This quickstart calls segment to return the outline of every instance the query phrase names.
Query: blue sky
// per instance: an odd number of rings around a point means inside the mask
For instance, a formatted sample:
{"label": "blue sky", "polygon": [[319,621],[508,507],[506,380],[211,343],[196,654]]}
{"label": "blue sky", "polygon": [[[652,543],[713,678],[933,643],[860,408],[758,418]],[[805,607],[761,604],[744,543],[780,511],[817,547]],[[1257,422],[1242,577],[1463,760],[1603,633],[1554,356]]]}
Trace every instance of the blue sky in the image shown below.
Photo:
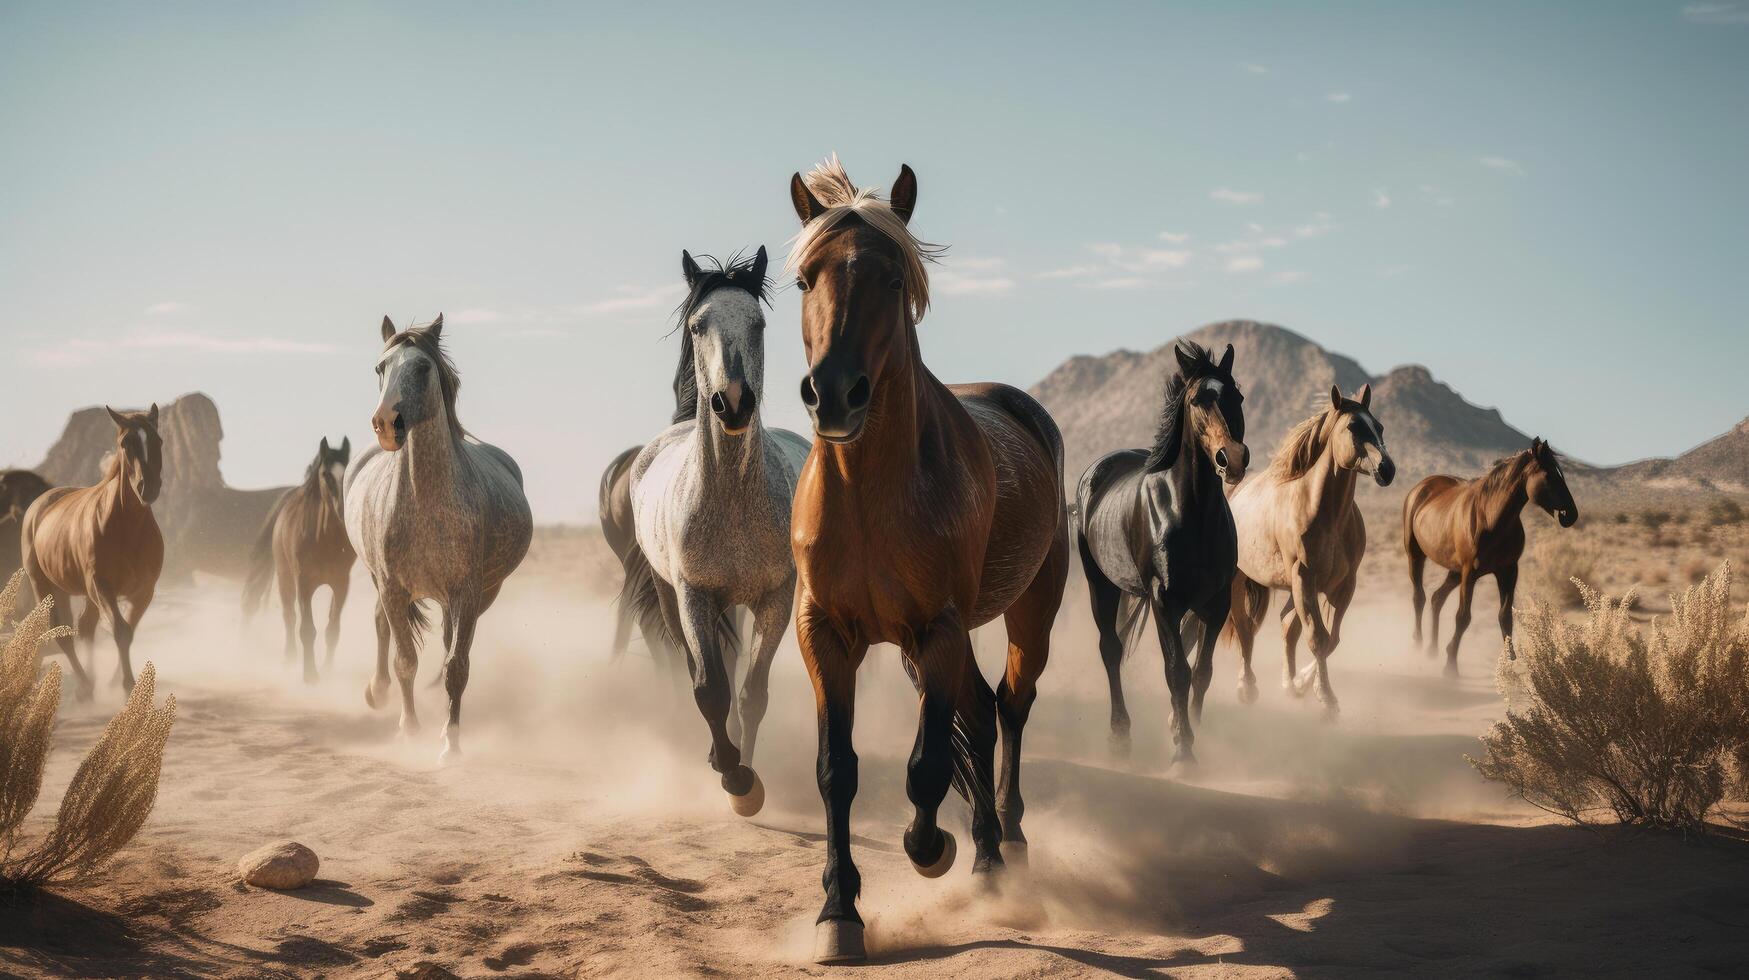
{"label": "blue sky", "polygon": [[[558,5],[0,4],[0,328],[6,340],[0,463],[35,463],[72,407],[140,403],[200,388],[216,397],[226,422],[225,475],[240,487],[293,481],[322,435],[367,437],[379,319],[447,315],[467,426],[520,458],[542,520],[593,520],[596,477],[615,451],[651,436],[667,416],[681,248],[719,254],[762,243],[780,256],[796,225],[785,194],[788,176],[836,150],[857,180],[885,186],[905,161],[920,174],[919,234],[950,246],[922,332],[926,359],[945,380],[997,379],[1028,386],[1070,354],[1150,347],[1207,321],[1241,316],[1281,323],[1380,372],[1411,361],[1580,458],[1606,463],[1683,450],[1748,415],[1749,3],[1044,4],[706,5],[655,10]],[[768,334],[767,404],[778,424],[805,426],[795,390],[802,363],[795,292],[780,291]]]}

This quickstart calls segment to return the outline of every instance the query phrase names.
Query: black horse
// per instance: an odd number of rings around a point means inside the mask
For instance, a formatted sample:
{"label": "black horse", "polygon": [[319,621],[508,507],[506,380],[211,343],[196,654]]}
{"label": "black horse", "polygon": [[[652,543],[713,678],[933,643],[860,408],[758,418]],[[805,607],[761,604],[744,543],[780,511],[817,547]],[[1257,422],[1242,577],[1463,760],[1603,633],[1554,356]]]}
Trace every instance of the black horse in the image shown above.
{"label": "black horse", "polygon": [[[0,585],[21,568],[20,525],[24,514],[36,499],[51,488],[51,484],[33,471],[22,469],[0,470]],[[13,610],[0,610],[0,618],[10,615]]]}
{"label": "black horse", "polygon": [[[1173,705],[1174,764],[1194,764],[1192,712],[1199,718],[1203,696],[1212,677],[1214,643],[1227,619],[1237,561],[1237,535],[1221,483],[1238,484],[1248,463],[1241,394],[1231,372],[1233,349],[1229,344],[1218,365],[1201,346],[1182,340],[1174,350],[1180,371],[1169,380],[1154,448],[1115,451],[1096,460],[1081,478],[1077,498],[1079,548],[1110,687],[1112,745],[1121,755],[1129,752],[1130,722],[1121,687],[1120,666],[1126,648],[1139,634],[1152,605]],[[1191,639],[1186,613],[1194,613],[1203,628],[1194,673],[1185,648]]]}

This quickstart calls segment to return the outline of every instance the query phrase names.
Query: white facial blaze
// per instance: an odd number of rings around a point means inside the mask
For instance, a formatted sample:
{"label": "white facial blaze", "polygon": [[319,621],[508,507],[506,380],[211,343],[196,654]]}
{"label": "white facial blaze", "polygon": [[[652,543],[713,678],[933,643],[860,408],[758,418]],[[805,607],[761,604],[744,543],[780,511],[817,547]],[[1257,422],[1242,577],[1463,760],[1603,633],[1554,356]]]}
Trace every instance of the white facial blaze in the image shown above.
{"label": "white facial blaze", "polygon": [[701,398],[708,402],[712,395],[725,392],[731,379],[730,374],[731,365],[739,361],[740,374],[732,380],[741,380],[756,398],[762,398],[764,318],[758,300],[741,288],[721,287],[712,291],[692,310],[686,328],[694,330],[695,373]]}

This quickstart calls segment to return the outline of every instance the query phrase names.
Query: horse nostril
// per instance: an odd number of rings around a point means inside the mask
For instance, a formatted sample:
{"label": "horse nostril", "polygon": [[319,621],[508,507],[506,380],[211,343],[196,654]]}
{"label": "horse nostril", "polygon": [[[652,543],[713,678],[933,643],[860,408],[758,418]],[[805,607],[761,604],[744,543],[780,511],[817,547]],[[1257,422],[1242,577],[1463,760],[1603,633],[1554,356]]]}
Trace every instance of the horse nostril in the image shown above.
{"label": "horse nostril", "polygon": [[867,375],[862,375],[846,394],[846,404],[849,409],[854,410],[862,409],[870,402],[871,388]]}
{"label": "horse nostril", "polygon": [[711,408],[714,414],[721,416],[726,415],[728,408],[725,398],[721,392],[712,394],[710,401]]}
{"label": "horse nostril", "polygon": [[812,409],[817,408],[819,403],[818,393],[811,376],[807,376],[802,379],[800,387],[801,397],[805,407]]}
{"label": "horse nostril", "polygon": [[1217,449],[1215,456],[1215,461],[1218,466],[1224,469],[1228,466],[1228,457],[1225,448]]}

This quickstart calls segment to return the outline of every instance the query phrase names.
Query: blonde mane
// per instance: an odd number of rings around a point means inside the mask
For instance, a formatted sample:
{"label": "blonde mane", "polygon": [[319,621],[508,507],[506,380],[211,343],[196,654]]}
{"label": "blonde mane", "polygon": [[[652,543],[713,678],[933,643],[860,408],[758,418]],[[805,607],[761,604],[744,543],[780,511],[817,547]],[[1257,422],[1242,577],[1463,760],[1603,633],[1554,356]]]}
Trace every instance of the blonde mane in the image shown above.
{"label": "blonde mane", "polygon": [[874,187],[857,188],[852,182],[835,153],[829,159],[818,165],[803,178],[808,189],[827,210],[808,221],[792,241],[785,269],[793,275],[818,246],[826,233],[850,216],[855,215],[898,247],[903,267],[904,281],[913,324],[920,322],[929,305],[929,283],[926,264],[936,261],[946,247],[919,241]]}
{"label": "blonde mane", "polygon": [[1269,469],[1285,479],[1297,479],[1303,476],[1319,458],[1328,440],[1326,421],[1333,415],[1333,409],[1325,409],[1296,425],[1285,437],[1272,458]]}

